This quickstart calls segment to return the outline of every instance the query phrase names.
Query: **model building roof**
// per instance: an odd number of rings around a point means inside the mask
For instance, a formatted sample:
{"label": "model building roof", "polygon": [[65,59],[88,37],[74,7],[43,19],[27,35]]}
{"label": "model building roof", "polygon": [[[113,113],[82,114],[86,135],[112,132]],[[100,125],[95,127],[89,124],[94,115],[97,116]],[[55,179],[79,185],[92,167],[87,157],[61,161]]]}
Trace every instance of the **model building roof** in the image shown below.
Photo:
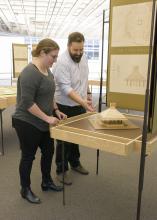
{"label": "model building roof", "polygon": [[123,120],[121,121],[126,120],[128,119],[113,106],[110,107],[110,108],[106,110],[101,112],[100,115],[102,121],[106,121],[113,120],[111,121],[116,120],[116,121],[119,120]]}

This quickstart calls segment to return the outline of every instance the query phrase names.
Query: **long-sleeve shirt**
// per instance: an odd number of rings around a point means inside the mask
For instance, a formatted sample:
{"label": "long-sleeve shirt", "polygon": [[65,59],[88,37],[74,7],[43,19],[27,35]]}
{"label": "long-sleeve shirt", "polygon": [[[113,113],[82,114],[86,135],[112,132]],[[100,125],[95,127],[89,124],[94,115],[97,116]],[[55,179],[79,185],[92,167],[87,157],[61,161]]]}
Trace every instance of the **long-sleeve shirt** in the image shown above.
{"label": "long-sleeve shirt", "polygon": [[15,113],[13,114],[13,118],[15,118],[29,123],[36,127],[40,130],[42,131],[46,131],[50,128],[49,127],[48,123],[47,123],[36,116],[30,113],[28,110],[34,103],[46,114],[50,116],[53,112],[53,103],[55,88],[55,84],[54,79],[52,74],[49,70],[48,72],[48,76],[46,76],[40,72],[34,64],[30,63],[23,70],[20,75],[18,79],[17,86],[17,101]]}
{"label": "long-sleeve shirt", "polygon": [[87,95],[88,81],[88,76],[89,72],[87,60],[85,56],[83,55],[80,62],[79,63],[75,63],[71,58],[67,49],[58,59],[58,60],[54,67],[53,72],[55,79],[56,86],[55,99],[57,103],[64,105],[71,106],[75,106],[80,105],[73,100],[67,95],[73,90],[78,94],[84,99]]}

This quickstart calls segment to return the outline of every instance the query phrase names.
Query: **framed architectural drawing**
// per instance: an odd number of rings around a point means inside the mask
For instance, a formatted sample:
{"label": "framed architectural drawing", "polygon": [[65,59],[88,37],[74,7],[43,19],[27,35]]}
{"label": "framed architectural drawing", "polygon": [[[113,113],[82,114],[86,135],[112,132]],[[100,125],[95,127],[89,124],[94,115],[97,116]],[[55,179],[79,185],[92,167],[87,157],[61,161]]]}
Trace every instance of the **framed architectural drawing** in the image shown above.
{"label": "framed architectural drawing", "polygon": [[146,85],[147,79],[147,71],[148,55],[145,54],[140,56],[136,54],[134,55],[111,55],[110,72],[110,91],[113,92],[136,94],[143,95],[145,92]]}
{"label": "framed architectural drawing", "polygon": [[22,70],[28,63],[28,61],[26,60],[14,60],[14,66],[17,74],[18,73],[19,74]]}
{"label": "framed architectural drawing", "polygon": [[112,47],[116,47],[141,46],[148,46],[149,44],[149,39],[151,26],[150,25],[151,22],[152,2],[146,2],[135,4],[126,4],[126,1],[124,1],[126,5],[119,6],[113,7],[112,24],[112,34],[111,45]]}
{"label": "framed architectural drawing", "polygon": [[27,44],[12,44],[13,61],[13,77],[16,78],[17,78],[22,70],[28,63],[28,49]]}
{"label": "framed architectural drawing", "polygon": [[111,0],[110,9],[110,17],[109,40],[108,60],[107,83],[107,106],[111,102],[116,102],[118,107],[143,111],[144,107],[145,94],[146,88],[147,78],[149,51],[151,24],[152,2],[151,0]]}

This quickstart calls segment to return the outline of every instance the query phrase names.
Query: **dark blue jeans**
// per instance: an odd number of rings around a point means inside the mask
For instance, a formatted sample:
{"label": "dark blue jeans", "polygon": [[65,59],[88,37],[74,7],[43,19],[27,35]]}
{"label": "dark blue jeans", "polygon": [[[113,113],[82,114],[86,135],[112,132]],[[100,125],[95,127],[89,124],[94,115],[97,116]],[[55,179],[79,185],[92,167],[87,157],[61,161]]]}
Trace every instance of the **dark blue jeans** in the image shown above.
{"label": "dark blue jeans", "polygon": [[[56,151],[56,164],[57,168],[56,170],[57,174],[62,173],[62,142],[64,145],[64,170],[67,171],[68,169],[68,161],[72,167],[77,167],[80,163],[79,158],[80,160],[80,156],[79,145],[67,142],[64,142],[57,140]],[[60,111],[61,111],[67,115],[69,117],[76,116],[84,113],[87,111],[81,106],[74,106],[74,107],[62,105],[57,103],[58,106]]]}
{"label": "dark blue jeans", "polygon": [[19,166],[20,180],[22,188],[23,187],[29,187],[31,183],[30,176],[32,168],[33,160],[35,159],[35,155],[38,148],[39,147],[41,151],[41,161],[40,166],[41,164],[42,179],[46,182],[47,180],[48,182],[51,177],[51,169],[52,159],[54,152],[54,143],[53,139],[50,138],[50,134],[49,131],[43,132],[38,129],[32,125],[26,122],[13,118],[13,127],[15,128],[17,135],[19,139],[21,151],[21,158]]}

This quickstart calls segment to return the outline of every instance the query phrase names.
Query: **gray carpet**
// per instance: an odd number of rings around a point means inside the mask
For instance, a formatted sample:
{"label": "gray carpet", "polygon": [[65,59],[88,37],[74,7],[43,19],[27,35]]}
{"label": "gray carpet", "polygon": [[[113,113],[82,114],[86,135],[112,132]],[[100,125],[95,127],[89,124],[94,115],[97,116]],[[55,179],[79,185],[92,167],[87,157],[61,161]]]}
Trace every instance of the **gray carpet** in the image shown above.
{"label": "gray carpet", "polygon": [[[71,171],[73,182],[73,186],[66,186],[65,190],[66,202],[65,206],[62,205],[62,193],[50,192],[42,192],[40,186],[41,176],[39,164],[40,162],[40,152],[37,153],[36,160],[34,161],[32,175],[32,190],[41,198],[42,202],[40,205],[36,205],[30,204],[21,198],[19,192],[20,189],[18,171],[18,166],[20,155],[19,144],[15,132],[11,127],[11,114],[15,108],[9,108],[3,112],[4,126],[5,155],[0,157],[0,220],[8,219],[9,220],[132,220],[136,219],[137,194],[138,186],[139,160],[141,155],[135,154],[130,156],[124,157],[114,155],[103,152],[100,153],[99,175],[95,175],[96,169],[96,151],[85,147],[81,147],[81,161],[83,164],[91,173],[87,176],[83,176]],[[157,220],[157,176],[157,164],[156,160],[157,156],[157,150],[150,156],[146,158],[145,180],[142,201],[141,220]],[[53,160],[52,174],[55,178],[55,165]]]}

